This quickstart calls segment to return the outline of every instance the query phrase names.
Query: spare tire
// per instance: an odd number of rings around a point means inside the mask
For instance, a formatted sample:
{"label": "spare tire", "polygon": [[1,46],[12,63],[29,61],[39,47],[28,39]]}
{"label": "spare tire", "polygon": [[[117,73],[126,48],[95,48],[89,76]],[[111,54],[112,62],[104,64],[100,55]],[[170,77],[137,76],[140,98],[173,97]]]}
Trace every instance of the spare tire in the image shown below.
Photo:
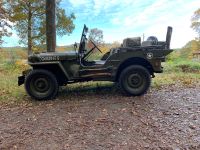
{"label": "spare tire", "polygon": [[151,45],[158,45],[158,41],[157,37],[153,36],[151,36],[147,38],[148,39],[146,40],[151,42]]}

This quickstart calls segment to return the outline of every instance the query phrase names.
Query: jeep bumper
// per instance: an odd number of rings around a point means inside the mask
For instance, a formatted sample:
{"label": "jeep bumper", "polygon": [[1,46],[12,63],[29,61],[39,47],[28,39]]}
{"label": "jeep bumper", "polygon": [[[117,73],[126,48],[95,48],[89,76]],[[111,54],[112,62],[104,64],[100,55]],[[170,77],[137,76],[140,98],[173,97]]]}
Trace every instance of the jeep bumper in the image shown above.
{"label": "jeep bumper", "polygon": [[25,78],[27,74],[31,71],[32,71],[32,69],[28,69],[28,70],[23,71],[21,76],[18,77],[18,86],[20,86],[25,83]]}
{"label": "jeep bumper", "polygon": [[19,76],[18,79],[18,86],[22,86],[20,85],[24,84],[25,80],[25,75],[21,75],[23,76]]}

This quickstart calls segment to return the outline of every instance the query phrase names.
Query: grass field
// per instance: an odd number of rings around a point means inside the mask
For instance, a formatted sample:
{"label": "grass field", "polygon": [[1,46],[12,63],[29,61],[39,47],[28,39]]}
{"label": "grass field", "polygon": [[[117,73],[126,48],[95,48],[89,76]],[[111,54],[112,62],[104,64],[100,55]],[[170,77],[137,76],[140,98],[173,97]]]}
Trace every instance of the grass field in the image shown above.
{"label": "grass field", "polygon": [[[27,56],[25,50],[24,50],[20,48],[11,49],[13,48],[9,49],[1,49],[0,52],[0,103],[23,103],[24,101],[24,97],[26,97],[26,93],[23,86],[18,87],[17,82],[17,78],[25,68],[29,67],[23,63],[21,60],[26,60]],[[162,74],[156,74],[156,78],[153,79],[152,84],[152,88],[160,88],[166,85],[177,84],[178,84],[186,86],[192,86],[196,84],[200,81],[200,62],[196,61],[176,59],[174,60],[170,60],[162,65],[164,66],[164,73]],[[97,88],[97,89],[102,86],[109,86],[112,84],[108,82],[85,82],[87,83],[82,83],[74,84],[67,86],[68,90],[75,91],[86,88],[90,87],[93,89]]]}

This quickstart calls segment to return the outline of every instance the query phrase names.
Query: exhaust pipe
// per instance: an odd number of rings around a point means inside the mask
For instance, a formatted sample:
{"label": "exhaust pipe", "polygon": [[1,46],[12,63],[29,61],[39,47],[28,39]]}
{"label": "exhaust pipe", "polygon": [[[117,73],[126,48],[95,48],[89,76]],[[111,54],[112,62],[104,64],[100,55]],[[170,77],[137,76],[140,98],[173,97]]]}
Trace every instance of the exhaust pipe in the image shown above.
{"label": "exhaust pipe", "polygon": [[166,41],[166,49],[170,49],[171,38],[172,34],[173,28],[169,26],[167,30]]}

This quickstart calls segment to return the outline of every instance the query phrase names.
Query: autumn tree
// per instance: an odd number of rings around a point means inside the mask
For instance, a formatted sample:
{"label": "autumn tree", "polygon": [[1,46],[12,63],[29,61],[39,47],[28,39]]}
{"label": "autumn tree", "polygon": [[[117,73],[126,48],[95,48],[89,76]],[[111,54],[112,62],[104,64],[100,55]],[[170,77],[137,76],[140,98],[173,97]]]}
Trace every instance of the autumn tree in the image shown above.
{"label": "autumn tree", "polygon": [[93,29],[91,29],[89,33],[89,40],[90,40],[94,41],[96,45],[100,45],[104,43],[103,40],[103,31],[99,29],[95,28]]}
{"label": "autumn tree", "polygon": [[8,29],[12,27],[10,23],[9,24],[10,20],[10,19],[8,11],[6,4],[7,4],[5,0],[1,0],[0,3],[0,46],[3,42],[3,36],[10,36],[11,34]]}
{"label": "autumn tree", "polygon": [[114,48],[122,46],[121,45],[121,43],[117,41],[114,41],[111,45],[110,49],[111,48]]}
{"label": "autumn tree", "polygon": [[192,17],[191,21],[192,21],[191,27],[197,32],[199,40],[200,38],[200,7],[199,9],[195,11],[193,16]]}
{"label": "autumn tree", "polygon": [[[38,50],[43,46],[46,44],[46,12],[45,14],[46,9],[45,4],[46,6],[46,1],[44,0],[16,0],[11,4],[12,8],[12,18],[15,23],[15,28],[20,39],[19,43],[26,45],[28,45],[28,54],[31,54],[33,50]],[[69,35],[74,30],[75,26],[73,23],[75,17],[73,13],[68,16],[66,14],[65,10],[59,7],[61,6],[59,5],[61,0],[56,0],[57,7],[56,8],[56,18],[57,32],[58,36],[62,36],[67,34]]]}
{"label": "autumn tree", "polygon": [[192,59],[193,57],[193,53],[194,53],[200,49],[200,42],[197,40],[192,40],[188,42],[180,51],[180,56],[181,58],[185,58]]}

